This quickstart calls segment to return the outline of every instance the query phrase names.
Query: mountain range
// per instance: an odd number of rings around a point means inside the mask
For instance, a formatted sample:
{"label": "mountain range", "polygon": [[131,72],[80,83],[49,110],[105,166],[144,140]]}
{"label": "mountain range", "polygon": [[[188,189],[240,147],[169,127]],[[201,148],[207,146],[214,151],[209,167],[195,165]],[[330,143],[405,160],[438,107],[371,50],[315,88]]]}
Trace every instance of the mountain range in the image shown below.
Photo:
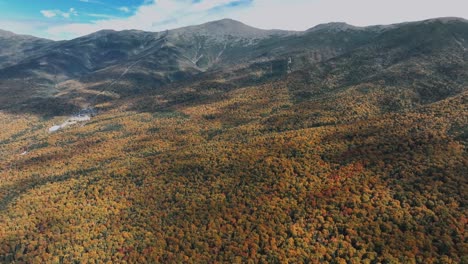
{"label": "mountain range", "polygon": [[468,183],[468,103],[468,21],[461,18],[436,18],[423,21],[378,26],[358,27],[342,23],[321,24],[304,31],[262,30],[228,19],[160,32],[105,30],[71,40],[55,41],[0,31],[0,210],[0,262],[13,263],[332,263],[468,263],[466,242]]}
{"label": "mountain range", "polygon": [[[51,41],[2,31],[0,35],[1,54],[0,73],[0,86],[3,94],[11,94],[8,89],[14,89],[16,93],[2,98],[2,108],[13,104],[21,109],[30,106],[27,100],[32,96],[38,101],[49,99],[65,105],[67,110],[84,107],[87,100],[101,91],[112,91],[107,95],[126,96],[159,89],[167,85],[217,74],[225,74],[234,70],[255,73],[254,78],[278,76],[288,72],[315,69],[311,75],[318,74],[340,79],[339,86],[346,85],[354,79],[358,82],[368,79],[391,78],[387,71],[411,71],[415,65],[421,66],[417,71],[425,70],[433,72],[434,79],[450,70],[442,68],[466,67],[466,54],[467,40],[466,20],[454,18],[445,18],[386,26],[356,27],[341,23],[322,24],[303,32],[255,29],[236,21],[227,19],[189,27],[155,33],[132,30],[119,32],[106,30],[68,41]],[[446,80],[457,92],[466,79],[465,71],[460,70],[452,80]],[[445,60],[451,60],[446,64],[437,66],[432,64],[432,55],[440,56],[439,65]],[[436,97],[451,93],[438,89]],[[81,103],[69,102],[78,96],[82,98]],[[18,98],[18,92],[28,93]],[[406,82],[395,78],[392,82]],[[100,96],[100,100],[105,100],[106,95]],[[334,71],[328,67],[339,67]],[[338,72],[340,76],[331,76]],[[449,56],[456,56],[455,61]]]}

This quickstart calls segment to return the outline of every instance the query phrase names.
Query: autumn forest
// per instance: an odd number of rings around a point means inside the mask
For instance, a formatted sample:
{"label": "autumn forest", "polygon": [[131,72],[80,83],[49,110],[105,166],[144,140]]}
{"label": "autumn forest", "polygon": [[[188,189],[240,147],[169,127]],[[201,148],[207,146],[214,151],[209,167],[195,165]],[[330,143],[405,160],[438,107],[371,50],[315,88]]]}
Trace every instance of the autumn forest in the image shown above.
{"label": "autumn forest", "polygon": [[[0,91],[16,87],[19,91],[8,95],[9,104],[0,110],[0,263],[468,263],[467,223],[468,173],[467,137],[468,117],[468,83],[467,42],[457,43],[453,39],[468,41],[468,22],[432,22],[403,25],[390,29],[347,30],[323,29],[312,36],[269,38],[260,41],[257,48],[285,45],[296,54],[274,54],[253,63],[238,62],[213,68],[202,73],[185,72],[149,83],[147,67],[156,67],[143,59],[129,70],[129,76],[107,83],[101,76],[120,76],[121,68],[105,69],[84,77],[63,80],[56,84],[53,100],[33,107],[22,101],[29,92],[9,84],[23,77],[1,79]],[[94,109],[90,119],[51,130],[81,109],[85,101]],[[161,48],[158,54],[170,58],[168,50]],[[2,68],[0,76],[10,76],[9,68]],[[28,100],[33,100],[44,93],[41,89]],[[341,43],[341,33],[350,41]],[[311,46],[298,47],[303,41]]]}

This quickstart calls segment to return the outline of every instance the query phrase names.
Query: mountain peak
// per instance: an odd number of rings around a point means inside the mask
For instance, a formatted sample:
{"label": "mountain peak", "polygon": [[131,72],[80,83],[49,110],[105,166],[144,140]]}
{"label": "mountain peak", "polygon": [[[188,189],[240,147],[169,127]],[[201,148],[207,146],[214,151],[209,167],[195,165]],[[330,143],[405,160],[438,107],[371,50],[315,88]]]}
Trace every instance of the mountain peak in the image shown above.
{"label": "mountain peak", "polygon": [[250,27],[245,24],[239,21],[232,19],[228,18],[224,18],[224,19],[217,20],[208,22],[201,25],[211,25],[228,26],[235,26],[235,25],[239,26],[243,26]]}
{"label": "mountain peak", "polygon": [[344,22],[330,22],[332,23],[328,23],[320,24],[307,30],[307,32],[323,30],[332,31],[337,31],[356,30],[360,29],[362,28],[358,27],[348,24]]}
{"label": "mountain peak", "polygon": [[455,17],[438,17],[440,18],[436,18],[428,19],[423,21],[421,21],[426,23],[437,22],[445,23],[456,22],[462,22],[467,23],[468,21],[468,20],[464,19],[465,18]]}
{"label": "mountain peak", "polygon": [[16,34],[12,32],[4,30],[1,30],[0,28],[0,37],[7,37],[16,36]]}
{"label": "mountain peak", "polygon": [[47,39],[46,39],[29,35],[18,34],[10,31],[0,29],[0,38],[7,39],[26,40],[35,40],[48,41],[52,41]]}
{"label": "mountain peak", "polygon": [[169,30],[173,33],[186,35],[187,34],[192,34],[214,36],[231,36],[245,38],[262,38],[267,37],[272,35],[283,34],[287,34],[289,31],[277,30],[268,30],[260,29],[253,27],[247,25],[239,21],[227,18],[219,20],[208,22],[200,25],[190,26],[177,29],[173,30]]}

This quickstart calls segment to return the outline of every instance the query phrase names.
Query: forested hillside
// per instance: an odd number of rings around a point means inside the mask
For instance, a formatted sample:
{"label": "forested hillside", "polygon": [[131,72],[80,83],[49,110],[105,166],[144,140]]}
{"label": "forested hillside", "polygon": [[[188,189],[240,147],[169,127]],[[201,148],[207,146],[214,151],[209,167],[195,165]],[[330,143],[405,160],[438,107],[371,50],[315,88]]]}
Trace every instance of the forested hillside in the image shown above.
{"label": "forested hillside", "polygon": [[[363,28],[340,24],[322,25],[305,32],[261,31],[230,21],[160,33],[136,32],[101,32],[66,43],[33,39],[40,47],[36,57],[30,57],[15,66],[3,66],[0,70],[0,213],[0,263],[445,263],[468,263],[467,227],[468,171],[467,139],[468,115],[468,22],[460,19],[435,19],[421,22]],[[81,54],[106,47],[106,41],[123,43],[122,51],[135,50],[127,54],[117,51],[86,66],[53,70],[60,65],[56,60],[77,43]],[[85,107],[94,109],[89,121],[68,124],[54,130],[50,128],[63,123]],[[204,43],[203,49],[188,45],[195,38]],[[41,61],[53,68],[29,69]],[[207,60],[190,61],[190,51],[195,59],[203,55]],[[231,32],[228,36],[221,34],[226,26]],[[144,46],[155,35],[155,44]]]}

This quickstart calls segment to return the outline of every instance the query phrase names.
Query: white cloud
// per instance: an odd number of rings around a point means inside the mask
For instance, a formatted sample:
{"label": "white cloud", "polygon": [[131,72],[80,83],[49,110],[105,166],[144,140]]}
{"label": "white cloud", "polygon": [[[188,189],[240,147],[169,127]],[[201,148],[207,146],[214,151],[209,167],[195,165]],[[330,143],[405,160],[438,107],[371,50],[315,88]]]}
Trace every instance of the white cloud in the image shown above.
{"label": "white cloud", "polygon": [[42,10],[40,11],[43,16],[49,18],[51,18],[57,16],[57,15],[56,11],[52,10]]}
{"label": "white cloud", "polygon": [[[146,0],[144,5],[140,6],[133,15],[126,18],[105,18],[86,23],[74,23],[51,27],[46,32],[55,38],[62,38],[66,33],[68,37],[82,36],[103,29],[113,29],[117,30],[136,29],[151,31],[160,31],[189,25],[198,24],[222,18],[230,18],[238,20],[255,27],[269,29],[274,28],[298,30],[304,30],[318,24],[336,21],[345,22],[359,26],[378,24],[387,24],[446,16],[454,16],[468,18],[468,0],[414,0],[410,1],[404,0],[387,1],[383,0],[295,0],[250,0],[243,0],[243,4],[239,4],[241,0],[202,0],[195,3],[191,0],[160,0],[156,1]],[[226,6],[232,4],[231,8]]]}
{"label": "white cloud", "polygon": [[237,1],[229,0],[205,0],[192,4],[194,5],[190,8],[193,10],[198,11],[203,11],[211,9],[219,6],[223,6]]}
{"label": "white cloud", "polygon": [[60,21],[47,19],[47,20],[42,19],[38,20],[39,19],[13,20],[8,20],[0,19],[0,24],[2,27],[2,29],[6,29],[13,32],[17,34],[23,34],[37,36],[47,38],[53,38],[53,36],[48,35],[45,33],[39,35],[38,32],[45,32],[49,28],[59,25],[64,23]]}
{"label": "white cloud", "polygon": [[299,30],[304,30],[321,23],[336,22],[346,22],[358,26],[363,26],[381,24],[388,24],[421,20],[438,17],[452,16],[468,18],[468,1],[464,0],[447,0],[443,1],[435,0],[395,0],[391,1],[381,0],[355,0],[351,1],[345,0],[288,0],[287,4],[282,0],[254,0],[250,8],[244,11],[233,13],[232,17],[250,25],[262,28],[275,28]]}
{"label": "white cloud", "polygon": [[91,17],[108,19],[114,19],[118,17],[114,16],[105,14],[101,14],[87,13],[89,14],[84,14]]}
{"label": "white cloud", "polygon": [[76,36],[80,36],[104,29],[113,29],[117,30],[134,29],[138,29],[150,31],[161,31],[167,29],[188,25],[206,22],[212,20],[224,18],[227,14],[227,10],[218,10],[218,12],[210,12],[214,8],[220,8],[228,4],[239,1],[237,0],[203,0],[197,3],[193,3],[192,0],[159,0],[156,2],[149,2],[148,4],[141,6],[136,10],[135,14],[127,18],[105,19],[97,20],[90,23],[75,23],[62,25],[48,29],[48,33],[56,38],[60,38],[65,33]]}
{"label": "white cloud", "polygon": [[119,10],[126,13],[130,12],[130,9],[128,7],[124,6],[123,7],[119,7],[118,10]]}
{"label": "white cloud", "polygon": [[69,18],[72,16],[77,16],[78,14],[78,12],[73,8],[71,8],[66,12],[59,10],[41,10],[40,12],[44,17],[48,18],[52,18],[57,16],[61,16],[65,18]]}

